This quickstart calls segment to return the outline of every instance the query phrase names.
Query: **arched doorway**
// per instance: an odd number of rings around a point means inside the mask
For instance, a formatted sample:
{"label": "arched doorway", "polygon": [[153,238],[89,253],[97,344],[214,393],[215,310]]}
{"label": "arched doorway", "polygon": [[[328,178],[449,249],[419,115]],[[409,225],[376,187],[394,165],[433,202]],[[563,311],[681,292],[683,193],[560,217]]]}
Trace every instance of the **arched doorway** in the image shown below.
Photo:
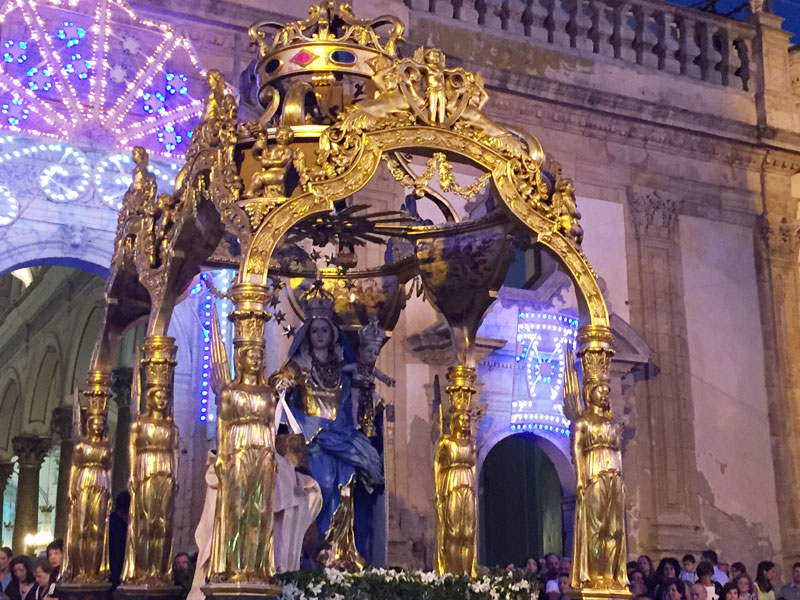
{"label": "arched doorway", "polygon": [[540,557],[549,552],[561,554],[565,547],[562,511],[562,486],[555,466],[543,449],[539,438],[531,433],[520,433],[504,438],[490,450],[481,468],[479,510],[480,510],[482,563],[488,566],[514,564],[522,567],[528,557]]}

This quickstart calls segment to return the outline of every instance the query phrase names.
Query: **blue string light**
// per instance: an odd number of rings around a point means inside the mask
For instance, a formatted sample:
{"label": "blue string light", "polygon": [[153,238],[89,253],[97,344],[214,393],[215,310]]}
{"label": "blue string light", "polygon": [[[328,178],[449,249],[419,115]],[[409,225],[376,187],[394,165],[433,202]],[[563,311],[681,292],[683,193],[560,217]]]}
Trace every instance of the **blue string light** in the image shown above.
{"label": "blue string light", "polygon": [[516,338],[518,351],[515,355],[515,363],[521,363],[527,397],[512,400],[511,407],[510,427],[512,431],[539,431],[555,433],[568,436],[570,423],[563,414],[563,400],[561,396],[564,368],[564,349],[568,344],[575,349],[578,321],[574,316],[558,313],[520,311],[518,315],[517,334]]}

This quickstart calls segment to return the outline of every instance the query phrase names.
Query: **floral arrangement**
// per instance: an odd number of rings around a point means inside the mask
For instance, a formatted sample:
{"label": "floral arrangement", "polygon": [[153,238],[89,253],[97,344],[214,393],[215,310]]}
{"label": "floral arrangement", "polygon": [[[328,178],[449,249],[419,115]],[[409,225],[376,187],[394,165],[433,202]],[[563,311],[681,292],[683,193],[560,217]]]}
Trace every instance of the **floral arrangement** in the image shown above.
{"label": "floral arrangement", "polygon": [[465,575],[437,574],[432,572],[371,569],[356,573],[349,573],[327,568],[304,570],[279,575],[284,587],[280,600],[537,600],[540,591],[535,580],[529,580],[521,572],[504,572],[486,575],[473,579]]}

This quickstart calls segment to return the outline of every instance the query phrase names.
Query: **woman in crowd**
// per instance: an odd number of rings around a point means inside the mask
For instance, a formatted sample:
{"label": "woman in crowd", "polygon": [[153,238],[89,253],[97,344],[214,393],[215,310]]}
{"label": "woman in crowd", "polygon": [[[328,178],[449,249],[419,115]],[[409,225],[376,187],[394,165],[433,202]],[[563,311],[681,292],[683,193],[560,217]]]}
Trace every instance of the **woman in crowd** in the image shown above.
{"label": "woman in crowd", "polygon": [[721,597],[720,596],[720,600],[738,600],[739,596],[738,589],[735,583],[730,581],[723,586]]}
{"label": "woman in crowd", "polygon": [[758,564],[755,582],[757,587],[758,600],[775,600],[775,592],[774,587],[771,581],[775,572],[775,564],[770,561],[763,561]]}
{"label": "woman in crowd", "polygon": [[649,592],[653,593],[655,584],[654,579],[655,571],[652,559],[646,555],[640,555],[637,560],[638,567],[644,577],[644,581]]}
{"label": "woman in crowd", "polygon": [[662,596],[667,592],[664,586],[665,582],[678,578],[680,571],[680,565],[675,557],[664,557],[659,563],[654,576],[654,593],[653,598],[656,600],[661,600]]}
{"label": "woman in crowd", "polygon": [[27,556],[17,556],[12,559],[11,564],[12,581],[6,589],[6,594],[10,600],[36,600],[37,587],[33,572],[31,559]]}
{"label": "woman in crowd", "polygon": [[757,600],[757,592],[756,587],[750,575],[745,572],[741,572],[733,580],[737,587],[739,600]]}

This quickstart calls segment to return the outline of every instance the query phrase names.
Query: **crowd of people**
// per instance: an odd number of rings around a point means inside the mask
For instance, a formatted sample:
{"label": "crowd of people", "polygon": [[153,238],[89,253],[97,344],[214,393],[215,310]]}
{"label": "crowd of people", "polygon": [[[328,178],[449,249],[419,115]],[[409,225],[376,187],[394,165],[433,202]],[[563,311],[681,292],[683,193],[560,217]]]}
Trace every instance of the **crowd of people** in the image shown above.
{"label": "crowd of people", "polygon": [[14,555],[11,549],[7,547],[0,548],[0,584],[3,600],[55,600],[55,584],[60,574],[63,557],[63,541],[57,538],[47,546],[46,550],[36,557],[32,557],[25,555]]}
{"label": "crowd of people", "polygon": [[[715,551],[707,550],[701,553],[699,562],[693,554],[685,554],[680,561],[675,557],[663,557],[656,567],[649,556],[643,555],[628,563],[629,588],[634,600],[800,600],[800,562],[793,564],[790,581],[780,586],[775,580],[776,564],[769,561],[758,562],[753,578],[742,562],[727,563],[719,559]],[[55,583],[60,576],[63,557],[63,540],[57,539],[50,543],[45,551],[36,557],[21,555],[14,556],[10,548],[0,548],[0,587],[3,600],[57,600]],[[539,584],[541,600],[567,600],[571,582],[572,559],[551,553],[541,559],[529,558],[524,567],[525,577]],[[183,589],[185,595],[190,591],[194,572],[194,557],[184,552],[178,552],[173,559],[173,577],[175,585]],[[114,561],[112,556],[112,583],[118,584],[118,574],[114,573]],[[516,565],[510,564],[505,568],[512,571]],[[111,555],[115,554],[113,544],[110,544]]]}
{"label": "crowd of people", "polygon": [[[630,591],[634,600],[800,600],[800,562],[793,564],[790,580],[779,587],[775,580],[776,564],[770,561],[759,562],[753,577],[742,562],[728,563],[720,560],[715,550],[704,550],[699,560],[692,554],[685,554],[680,561],[675,557],[663,557],[656,567],[649,556],[643,555],[627,564]],[[547,600],[566,600],[571,583],[571,559],[548,553],[543,559],[531,558],[527,560],[524,571],[529,578],[538,581]],[[505,567],[509,570],[516,568],[512,564]]]}

